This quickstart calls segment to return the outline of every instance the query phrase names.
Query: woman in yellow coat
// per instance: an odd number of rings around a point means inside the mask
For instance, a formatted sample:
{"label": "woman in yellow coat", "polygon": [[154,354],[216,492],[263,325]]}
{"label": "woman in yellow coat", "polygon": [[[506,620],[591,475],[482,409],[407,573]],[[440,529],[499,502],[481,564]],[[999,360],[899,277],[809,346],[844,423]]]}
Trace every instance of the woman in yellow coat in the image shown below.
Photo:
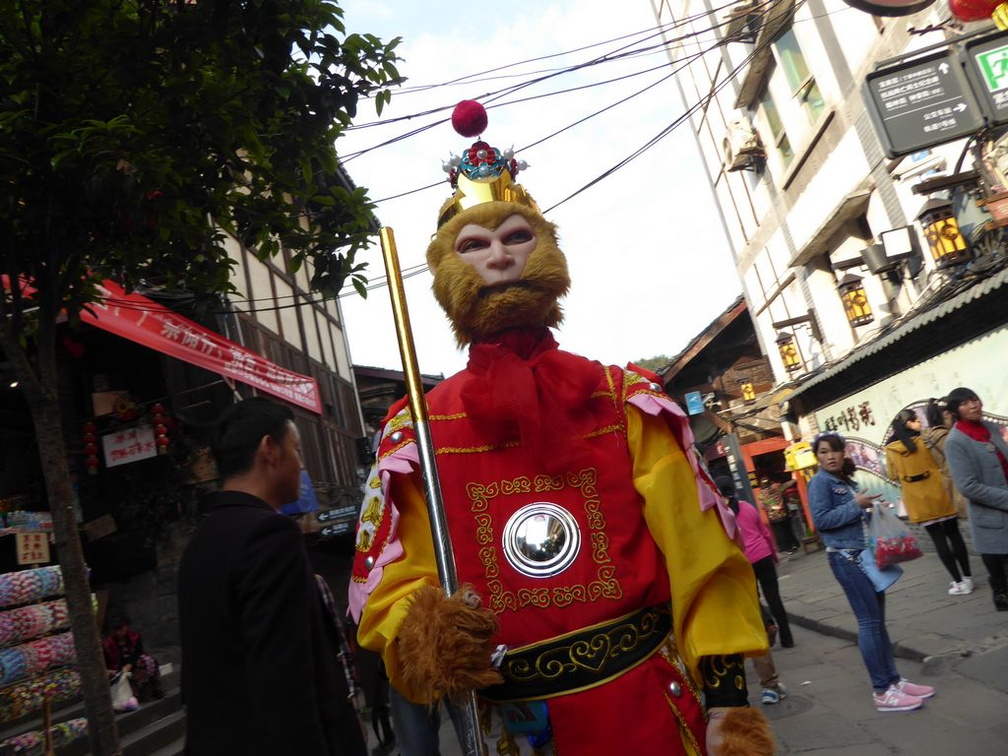
{"label": "woman in yellow coat", "polygon": [[958,514],[944,484],[940,469],[921,438],[921,421],[913,411],[904,409],[897,415],[892,424],[894,440],[885,447],[887,474],[900,485],[905,506],[911,522],[921,524],[933,540],[937,554],[952,577],[948,593],[952,595],[967,595],[974,589],[967,552],[958,524]]}

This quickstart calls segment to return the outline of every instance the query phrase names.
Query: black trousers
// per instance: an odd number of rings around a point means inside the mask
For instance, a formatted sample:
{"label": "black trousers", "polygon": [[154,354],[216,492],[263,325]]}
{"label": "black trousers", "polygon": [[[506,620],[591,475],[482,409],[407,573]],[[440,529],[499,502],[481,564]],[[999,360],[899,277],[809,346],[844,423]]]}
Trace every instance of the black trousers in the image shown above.
{"label": "black trousers", "polygon": [[764,598],[778,627],[782,646],[789,647],[793,645],[793,639],[787,615],[780,596],[777,575],[773,557],[769,555],[753,564],[753,568]]}

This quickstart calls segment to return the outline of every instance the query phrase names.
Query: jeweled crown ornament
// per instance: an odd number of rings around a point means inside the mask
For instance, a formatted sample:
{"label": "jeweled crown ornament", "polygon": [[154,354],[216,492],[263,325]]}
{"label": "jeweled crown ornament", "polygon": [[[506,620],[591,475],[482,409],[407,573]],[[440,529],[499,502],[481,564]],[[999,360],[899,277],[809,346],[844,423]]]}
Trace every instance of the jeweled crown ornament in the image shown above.
{"label": "jeweled crown ornament", "polygon": [[[442,206],[438,219],[439,228],[460,212],[471,207],[491,201],[506,201],[526,206],[540,212],[535,202],[522,186],[513,181],[519,172],[527,167],[525,161],[514,160],[513,149],[501,151],[478,138],[461,156],[453,155],[442,166],[455,193]],[[480,137],[488,122],[485,108],[476,101],[464,100],[455,107],[452,116],[452,124],[458,134],[465,137]]]}

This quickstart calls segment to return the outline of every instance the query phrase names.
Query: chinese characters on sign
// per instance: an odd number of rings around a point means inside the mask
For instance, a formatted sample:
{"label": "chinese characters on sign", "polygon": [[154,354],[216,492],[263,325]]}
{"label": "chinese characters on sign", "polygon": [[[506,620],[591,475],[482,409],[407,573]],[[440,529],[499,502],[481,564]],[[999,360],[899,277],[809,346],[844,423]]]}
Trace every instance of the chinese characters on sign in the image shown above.
{"label": "chinese characters on sign", "polygon": [[864,427],[876,425],[869,400],[842,409],[836,414],[825,419],[823,426],[825,430],[836,432],[847,431],[845,432],[857,431]]}
{"label": "chinese characters on sign", "polygon": [[21,565],[36,564],[44,564],[50,562],[49,534],[41,531],[30,531],[26,532],[17,532],[16,537],[17,563]]}
{"label": "chinese characters on sign", "polygon": [[939,53],[875,71],[867,76],[864,92],[866,106],[888,157],[906,154],[969,134],[983,126],[983,117],[959,60],[952,50],[947,49]]}
{"label": "chinese characters on sign", "polygon": [[98,288],[103,298],[81,313],[82,320],[178,359],[242,382],[316,413],[322,413],[322,404],[316,379],[286,369],[135,292],[128,293],[112,281],[105,281]]}
{"label": "chinese characters on sign", "polygon": [[111,467],[157,456],[157,449],[153,429],[149,426],[141,426],[134,428],[115,432],[103,436],[102,441],[106,466]]}

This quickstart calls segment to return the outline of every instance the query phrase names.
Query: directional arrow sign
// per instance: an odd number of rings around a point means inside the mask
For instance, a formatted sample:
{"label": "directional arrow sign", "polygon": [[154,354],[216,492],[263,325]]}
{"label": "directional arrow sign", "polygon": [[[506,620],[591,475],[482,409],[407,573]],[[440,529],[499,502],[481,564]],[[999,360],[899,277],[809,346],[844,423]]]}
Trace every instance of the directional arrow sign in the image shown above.
{"label": "directional arrow sign", "polygon": [[1000,33],[966,43],[964,56],[966,60],[967,72],[978,96],[979,103],[992,125],[1008,124],[1008,34]]}
{"label": "directional arrow sign", "polygon": [[947,49],[941,52],[875,71],[867,76],[863,93],[868,110],[887,156],[894,157],[957,139],[977,131],[984,125],[983,115],[955,53]]}

